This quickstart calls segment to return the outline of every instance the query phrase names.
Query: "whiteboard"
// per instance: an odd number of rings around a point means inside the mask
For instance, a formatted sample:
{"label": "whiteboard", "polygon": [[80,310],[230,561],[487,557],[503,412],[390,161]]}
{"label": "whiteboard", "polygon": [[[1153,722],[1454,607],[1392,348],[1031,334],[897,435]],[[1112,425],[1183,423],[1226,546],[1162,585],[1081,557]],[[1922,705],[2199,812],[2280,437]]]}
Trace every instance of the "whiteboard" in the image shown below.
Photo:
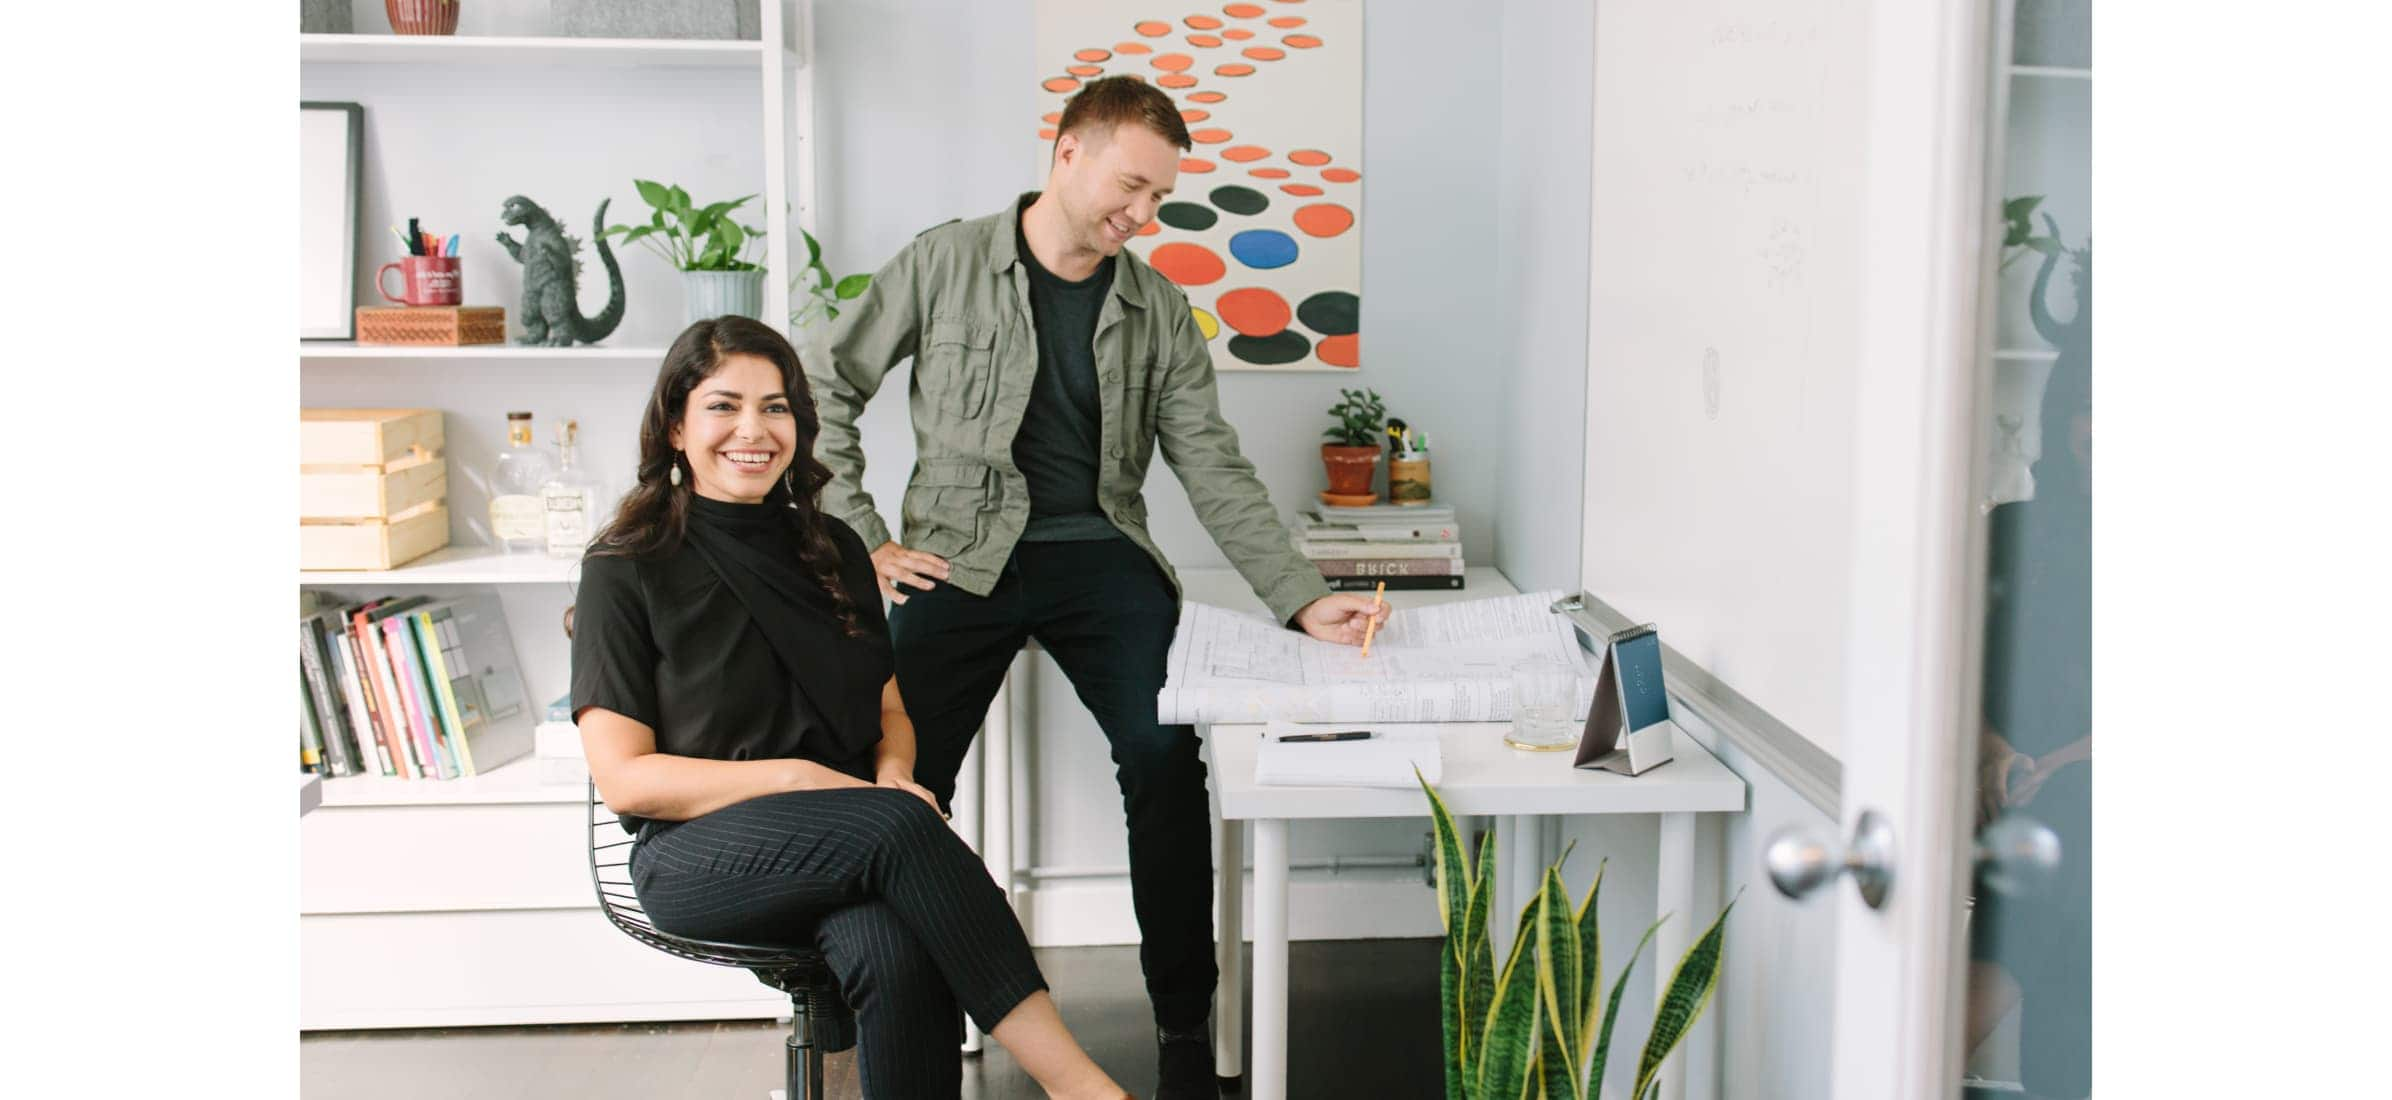
{"label": "whiteboard", "polygon": [[[1845,720],[1846,654],[1853,628],[1856,436],[1865,431],[1918,430],[1861,415],[1862,260],[1866,242],[1868,11],[1862,0],[1607,0],[1596,9],[1587,424],[1582,586],[1627,615],[1657,625],[1664,640],[1832,755]],[[1909,516],[1869,516],[1869,522],[1908,523]]]}

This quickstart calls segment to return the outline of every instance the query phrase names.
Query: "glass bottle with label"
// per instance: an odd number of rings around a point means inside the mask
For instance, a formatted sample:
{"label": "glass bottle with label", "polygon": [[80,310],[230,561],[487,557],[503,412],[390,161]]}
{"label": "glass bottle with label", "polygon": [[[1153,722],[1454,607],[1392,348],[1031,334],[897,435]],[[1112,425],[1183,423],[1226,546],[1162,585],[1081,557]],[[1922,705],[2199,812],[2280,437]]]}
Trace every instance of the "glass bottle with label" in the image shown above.
{"label": "glass bottle with label", "polygon": [[582,555],[594,532],[598,502],[597,480],[578,463],[576,445],[578,426],[575,420],[565,420],[559,430],[559,464],[555,473],[541,488],[541,498],[544,512],[546,549],[550,556],[576,558]]}
{"label": "glass bottle with label", "polygon": [[491,478],[492,493],[489,509],[493,541],[508,554],[543,550],[546,538],[541,489],[555,471],[546,451],[534,445],[531,412],[509,412],[508,417],[508,447],[501,451]]}

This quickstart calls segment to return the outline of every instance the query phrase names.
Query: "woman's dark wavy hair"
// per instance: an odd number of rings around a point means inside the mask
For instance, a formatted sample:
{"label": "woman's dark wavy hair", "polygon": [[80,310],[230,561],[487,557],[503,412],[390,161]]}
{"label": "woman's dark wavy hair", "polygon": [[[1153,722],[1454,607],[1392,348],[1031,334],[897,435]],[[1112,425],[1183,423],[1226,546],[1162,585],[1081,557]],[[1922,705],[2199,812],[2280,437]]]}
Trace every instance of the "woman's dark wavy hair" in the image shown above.
{"label": "woman's dark wavy hair", "polygon": [[856,608],[840,578],[840,557],[820,505],[821,492],[833,475],[813,454],[821,421],[795,349],[777,331],[759,321],[737,316],[725,316],[690,324],[668,349],[641,421],[639,459],[634,487],[625,495],[614,517],[592,542],[590,555],[648,558],[676,551],[685,540],[695,479],[685,468],[681,485],[672,484],[668,475],[681,458],[670,442],[673,428],[683,419],[690,394],[732,354],[758,355],[778,367],[797,430],[793,458],[783,478],[797,518],[801,562],[833,603],[839,621],[850,637],[863,634]]}

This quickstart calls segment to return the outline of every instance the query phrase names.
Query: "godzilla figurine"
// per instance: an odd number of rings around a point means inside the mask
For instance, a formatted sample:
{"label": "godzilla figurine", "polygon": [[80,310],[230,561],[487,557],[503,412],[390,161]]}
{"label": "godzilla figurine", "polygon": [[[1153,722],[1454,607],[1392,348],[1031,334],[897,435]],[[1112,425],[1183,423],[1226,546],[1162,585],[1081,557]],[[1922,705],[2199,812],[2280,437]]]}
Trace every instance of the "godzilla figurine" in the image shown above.
{"label": "godzilla figurine", "polygon": [[579,241],[565,233],[556,219],[536,203],[519,194],[506,199],[501,218],[505,225],[525,227],[525,237],[519,242],[502,229],[496,237],[511,258],[524,265],[520,344],[565,347],[578,343],[596,343],[612,333],[623,318],[625,293],[620,269],[602,233],[608,201],[602,201],[593,220],[597,253],[607,269],[611,291],[606,305],[595,317],[583,318],[578,309]]}

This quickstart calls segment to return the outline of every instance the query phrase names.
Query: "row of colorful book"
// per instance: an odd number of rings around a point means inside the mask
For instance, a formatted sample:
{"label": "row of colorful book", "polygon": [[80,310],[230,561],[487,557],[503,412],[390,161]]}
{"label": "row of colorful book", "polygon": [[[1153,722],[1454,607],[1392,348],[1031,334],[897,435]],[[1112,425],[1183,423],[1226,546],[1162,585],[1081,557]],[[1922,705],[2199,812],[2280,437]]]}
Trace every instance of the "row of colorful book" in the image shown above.
{"label": "row of colorful book", "polygon": [[1291,530],[1297,550],[1318,568],[1333,590],[1373,591],[1382,581],[1389,590],[1460,589],[1465,586],[1465,564],[1454,510],[1448,505],[1379,505],[1348,507],[1312,504],[1299,513]]}
{"label": "row of colorful book", "polygon": [[426,596],[388,597],[355,604],[328,603],[319,592],[303,589],[299,644],[302,695],[301,766],[327,776],[377,775],[401,778],[455,779],[484,773],[531,752],[536,714],[528,702],[498,596],[487,591],[440,599]]}

